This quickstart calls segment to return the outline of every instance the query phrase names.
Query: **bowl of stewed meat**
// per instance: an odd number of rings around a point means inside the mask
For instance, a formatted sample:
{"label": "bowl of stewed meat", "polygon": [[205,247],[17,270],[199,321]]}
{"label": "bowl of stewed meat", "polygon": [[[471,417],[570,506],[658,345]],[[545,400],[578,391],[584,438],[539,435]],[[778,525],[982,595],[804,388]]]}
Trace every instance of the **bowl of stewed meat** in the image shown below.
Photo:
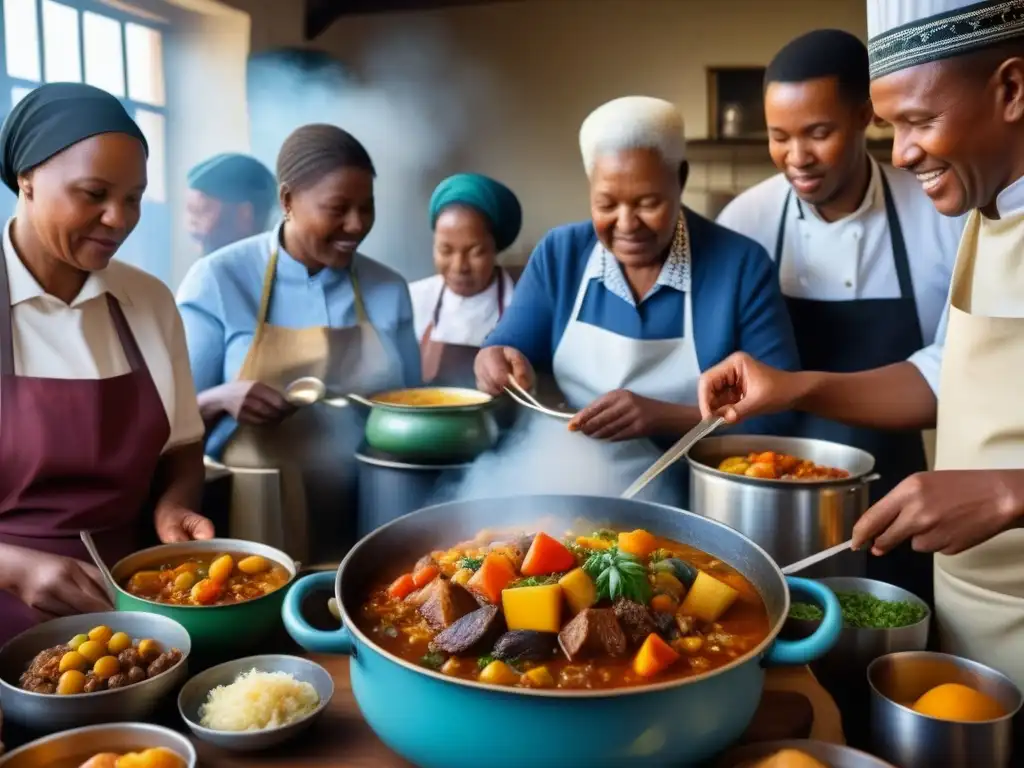
{"label": "bowl of stewed meat", "polygon": [[[758,707],[766,664],[804,664],[828,651],[842,624],[835,596],[815,583],[786,577],[758,546],[727,526],[673,508],[634,500],[560,495],[514,497],[443,504],[402,517],[360,541],[335,572],[301,578],[286,597],[283,614],[288,633],[308,650],[349,654],[353,692],[366,720],[390,747],[423,768],[456,764],[467,754],[479,754],[493,768],[579,764],[596,766],[693,764],[717,754],[740,736]],[[815,635],[795,643],[776,638],[788,612],[790,589],[820,606],[827,617]],[[315,630],[302,615],[303,600],[317,590],[335,598],[342,626],[334,630]]]}
{"label": "bowl of stewed meat", "polygon": [[296,563],[282,551],[258,543],[229,539],[213,539],[162,545],[140,551],[118,562],[111,570],[116,583],[115,608],[120,611],[141,611],[163,615],[175,620],[188,630],[196,653],[203,656],[216,656],[252,648],[280,626],[280,611],[285,591],[296,576]]}
{"label": "bowl of stewed meat", "polygon": [[184,627],[167,617],[142,613],[106,612],[65,617],[48,621],[23,632],[0,649],[0,704],[6,719],[34,732],[47,733],[106,722],[144,720],[185,680],[192,641]]}

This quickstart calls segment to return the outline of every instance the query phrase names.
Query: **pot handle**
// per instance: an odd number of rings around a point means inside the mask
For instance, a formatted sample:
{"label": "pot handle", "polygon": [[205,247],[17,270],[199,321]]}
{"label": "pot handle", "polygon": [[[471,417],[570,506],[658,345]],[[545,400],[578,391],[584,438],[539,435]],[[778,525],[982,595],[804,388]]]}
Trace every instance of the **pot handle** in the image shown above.
{"label": "pot handle", "polygon": [[291,638],[306,650],[315,653],[332,653],[351,656],[355,656],[355,645],[351,634],[345,626],[329,631],[314,629],[303,616],[301,609],[304,598],[313,591],[333,590],[336,578],[336,571],[325,571],[302,577],[296,581],[288,591],[282,606],[282,619],[285,627]]}
{"label": "pot handle", "polygon": [[798,640],[787,640],[777,638],[768,651],[763,661],[764,666],[802,666],[820,658],[830,651],[838,640],[843,626],[841,607],[833,591],[819,582],[803,578],[787,576],[786,579],[790,592],[806,598],[822,609],[823,617],[815,632],[808,637]]}

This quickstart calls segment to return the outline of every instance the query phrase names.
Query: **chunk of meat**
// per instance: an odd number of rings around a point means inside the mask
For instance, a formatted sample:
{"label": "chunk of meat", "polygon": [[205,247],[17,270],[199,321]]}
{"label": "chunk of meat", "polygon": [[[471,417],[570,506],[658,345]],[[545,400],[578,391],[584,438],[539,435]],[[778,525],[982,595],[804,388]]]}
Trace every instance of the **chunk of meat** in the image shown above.
{"label": "chunk of meat", "polygon": [[404,599],[404,603],[418,609],[428,602],[444,581],[436,578],[420,589],[411,593]]}
{"label": "chunk of meat", "polygon": [[653,618],[645,606],[630,600],[623,598],[616,601],[613,607],[614,612],[631,646],[636,647],[641,646],[648,636],[658,630]]}
{"label": "chunk of meat", "polygon": [[659,634],[664,638],[671,641],[680,637],[680,631],[676,623],[674,615],[666,613],[654,613],[653,618]]}
{"label": "chunk of meat", "polygon": [[60,645],[40,651],[29,665],[24,675],[31,677],[40,677],[55,681],[60,677],[59,664],[62,657],[71,648],[66,645]]}
{"label": "chunk of meat", "polygon": [[457,620],[478,609],[479,605],[474,597],[464,588],[445,579],[435,579],[433,583],[437,584],[426,601],[419,607],[419,611],[430,627],[436,631],[444,630],[449,627]]}
{"label": "chunk of meat", "polygon": [[557,647],[558,636],[553,633],[528,630],[518,630],[505,633],[493,646],[492,655],[496,658],[507,662],[536,661],[543,661],[551,659]]}
{"label": "chunk of meat", "polygon": [[479,608],[459,618],[434,638],[430,645],[431,650],[436,650],[452,655],[482,654],[489,650],[505,628],[501,610],[496,606],[487,605]]}
{"label": "chunk of meat", "polygon": [[583,656],[604,654],[615,657],[624,655],[627,650],[627,639],[612,608],[588,608],[578,614],[562,629],[558,636],[559,646],[571,662]]}
{"label": "chunk of meat", "polygon": [[19,684],[22,689],[28,691],[38,693],[51,695],[56,693],[57,686],[55,682],[49,679],[26,673],[21,676]]}

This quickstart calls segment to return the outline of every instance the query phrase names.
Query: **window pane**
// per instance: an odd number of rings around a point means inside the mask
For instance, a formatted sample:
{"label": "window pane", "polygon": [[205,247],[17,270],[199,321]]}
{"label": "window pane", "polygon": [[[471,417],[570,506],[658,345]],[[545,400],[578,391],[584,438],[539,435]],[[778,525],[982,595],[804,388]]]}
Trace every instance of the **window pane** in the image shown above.
{"label": "window pane", "polygon": [[21,86],[13,86],[11,89],[11,104],[12,108],[18,104],[18,103],[33,89]]}
{"label": "window pane", "polygon": [[49,0],[43,0],[43,29],[45,78],[47,82],[82,82],[78,11],[66,5]]}
{"label": "window pane", "polygon": [[135,118],[147,140],[149,146],[148,183],[146,198],[153,202],[166,202],[165,118],[161,114],[141,109],[137,109],[135,114]]}
{"label": "window pane", "polygon": [[36,0],[3,0],[3,19],[5,30],[6,67],[8,76],[35,81],[41,81],[41,73],[39,57],[39,36]]}
{"label": "window pane", "polygon": [[119,97],[125,96],[125,80],[121,29],[121,25],[117,20],[87,10],[83,15],[83,33],[85,45],[85,82],[103,89]]}
{"label": "window pane", "polygon": [[129,98],[136,101],[162,106],[165,101],[162,50],[162,37],[160,32],[152,28],[128,22],[125,26]]}

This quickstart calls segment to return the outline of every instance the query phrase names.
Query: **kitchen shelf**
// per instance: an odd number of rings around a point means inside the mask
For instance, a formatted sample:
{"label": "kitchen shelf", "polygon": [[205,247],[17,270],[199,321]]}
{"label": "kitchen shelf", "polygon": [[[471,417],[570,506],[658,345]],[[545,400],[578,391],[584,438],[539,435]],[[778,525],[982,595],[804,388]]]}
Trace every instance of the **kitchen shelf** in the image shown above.
{"label": "kitchen shelf", "polygon": [[[750,139],[696,139],[687,141],[687,154],[689,162],[712,163],[727,163],[735,165],[752,165],[770,163],[767,146],[767,138],[754,138]],[[868,142],[869,153],[879,161],[891,162],[892,140],[872,140]]]}

